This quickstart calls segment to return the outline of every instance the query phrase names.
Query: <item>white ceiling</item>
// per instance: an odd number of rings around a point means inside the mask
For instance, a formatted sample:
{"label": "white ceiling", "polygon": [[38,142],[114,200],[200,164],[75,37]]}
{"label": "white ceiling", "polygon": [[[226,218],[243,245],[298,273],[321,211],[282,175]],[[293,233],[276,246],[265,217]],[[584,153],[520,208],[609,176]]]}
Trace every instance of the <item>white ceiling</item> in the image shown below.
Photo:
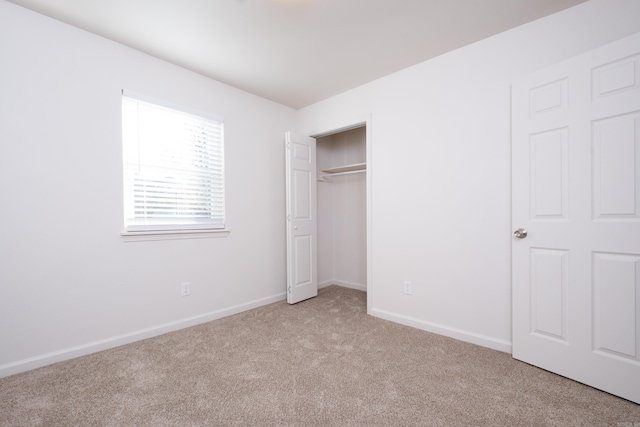
{"label": "white ceiling", "polygon": [[449,51],[586,1],[579,0],[8,0],[14,3],[121,43],[225,83],[294,108],[300,108]]}

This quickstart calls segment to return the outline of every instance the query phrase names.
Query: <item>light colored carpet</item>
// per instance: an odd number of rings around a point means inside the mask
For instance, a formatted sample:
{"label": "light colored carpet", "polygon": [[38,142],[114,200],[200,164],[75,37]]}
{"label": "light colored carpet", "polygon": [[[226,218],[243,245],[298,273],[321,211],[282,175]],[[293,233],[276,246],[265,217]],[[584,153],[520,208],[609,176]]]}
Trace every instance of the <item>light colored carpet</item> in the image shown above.
{"label": "light colored carpet", "polygon": [[321,289],[318,297],[292,306],[282,302],[176,332],[5,378],[0,380],[0,426],[501,426],[627,426],[640,425],[640,406],[512,359],[510,355],[367,316],[364,292],[333,286]]}

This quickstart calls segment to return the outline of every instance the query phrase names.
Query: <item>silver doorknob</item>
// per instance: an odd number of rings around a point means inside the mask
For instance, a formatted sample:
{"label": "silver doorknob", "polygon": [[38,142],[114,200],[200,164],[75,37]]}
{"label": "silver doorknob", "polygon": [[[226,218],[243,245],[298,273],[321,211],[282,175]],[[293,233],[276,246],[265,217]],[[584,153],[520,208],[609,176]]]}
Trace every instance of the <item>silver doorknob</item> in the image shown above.
{"label": "silver doorknob", "polygon": [[528,233],[527,232],[525,229],[521,228],[520,228],[515,231],[514,232],[514,236],[518,238],[522,239],[526,238]]}

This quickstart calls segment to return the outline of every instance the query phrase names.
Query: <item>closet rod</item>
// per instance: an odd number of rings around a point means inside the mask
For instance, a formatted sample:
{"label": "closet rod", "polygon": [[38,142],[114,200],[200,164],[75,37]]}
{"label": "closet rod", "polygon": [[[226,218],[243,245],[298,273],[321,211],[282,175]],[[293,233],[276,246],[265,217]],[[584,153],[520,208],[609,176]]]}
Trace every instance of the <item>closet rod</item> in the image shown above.
{"label": "closet rod", "polygon": [[343,172],[338,172],[334,173],[326,174],[321,175],[322,178],[335,176],[352,174],[361,173],[367,172],[366,171],[366,169],[362,169],[362,170],[349,171]]}

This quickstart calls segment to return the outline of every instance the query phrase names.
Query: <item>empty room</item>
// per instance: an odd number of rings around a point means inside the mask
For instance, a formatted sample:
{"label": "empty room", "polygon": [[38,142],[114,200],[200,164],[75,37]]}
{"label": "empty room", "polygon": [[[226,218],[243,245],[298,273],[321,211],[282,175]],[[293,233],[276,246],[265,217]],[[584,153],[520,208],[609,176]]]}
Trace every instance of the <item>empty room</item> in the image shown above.
{"label": "empty room", "polygon": [[640,0],[239,0],[196,1],[0,0],[0,426],[164,425],[337,426],[561,425],[640,426]]}

